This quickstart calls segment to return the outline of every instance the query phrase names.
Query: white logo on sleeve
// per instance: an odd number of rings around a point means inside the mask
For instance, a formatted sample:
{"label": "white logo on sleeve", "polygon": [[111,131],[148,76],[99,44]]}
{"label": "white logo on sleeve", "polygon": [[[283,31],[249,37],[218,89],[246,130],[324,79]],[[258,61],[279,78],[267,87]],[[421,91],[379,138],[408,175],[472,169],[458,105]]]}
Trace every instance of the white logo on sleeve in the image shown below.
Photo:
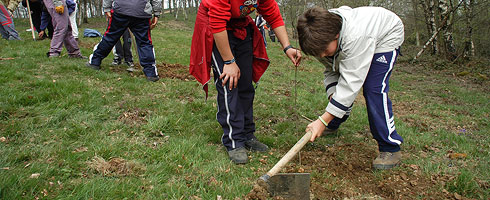
{"label": "white logo on sleeve", "polygon": [[375,60],[378,62],[384,63],[387,64],[388,63],[385,56],[383,55],[377,59]]}

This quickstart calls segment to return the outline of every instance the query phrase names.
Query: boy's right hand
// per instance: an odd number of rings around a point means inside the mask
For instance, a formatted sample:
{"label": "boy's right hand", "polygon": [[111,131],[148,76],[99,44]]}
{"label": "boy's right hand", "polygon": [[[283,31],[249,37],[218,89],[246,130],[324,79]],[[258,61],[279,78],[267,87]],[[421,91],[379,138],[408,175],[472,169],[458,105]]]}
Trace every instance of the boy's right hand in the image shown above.
{"label": "boy's right hand", "polygon": [[222,79],[222,85],[225,86],[225,85],[229,80],[229,89],[232,90],[232,89],[237,87],[238,81],[240,77],[240,70],[236,62],[234,62],[230,64],[225,64],[223,68],[223,72],[220,76],[219,78]]}
{"label": "boy's right hand", "polygon": [[111,12],[105,12],[106,19],[108,20],[112,17]]}

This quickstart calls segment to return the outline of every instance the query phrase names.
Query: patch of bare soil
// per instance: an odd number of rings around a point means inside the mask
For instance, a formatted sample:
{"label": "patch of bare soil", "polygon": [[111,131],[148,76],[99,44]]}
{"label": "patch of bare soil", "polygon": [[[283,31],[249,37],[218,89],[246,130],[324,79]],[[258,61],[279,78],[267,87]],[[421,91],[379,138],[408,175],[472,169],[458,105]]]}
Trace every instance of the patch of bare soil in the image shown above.
{"label": "patch of bare soil", "polygon": [[157,68],[159,73],[160,78],[167,78],[184,80],[185,81],[194,80],[193,76],[189,74],[189,67],[184,65],[178,64],[170,64],[162,62],[161,64],[157,64]]}
{"label": "patch of bare soil", "polygon": [[301,153],[302,166],[298,166],[294,163],[290,164],[285,170],[289,173],[296,172],[307,172],[316,175],[311,178],[311,189],[314,199],[343,199],[347,198],[354,199],[416,199],[422,196],[428,199],[442,199],[453,198],[452,194],[441,192],[438,186],[444,182],[434,178],[425,177],[417,165],[407,165],[403,164],[395,169],[382,172],[383,173],[375,173],[371,165],[372,161],[377,154],[373,148],[364,142],[357,144],[344,144],[336,145],[331,147],[317,148],[307,151]]}
{"label": "patch of bare soil", "polygon": [[146,117],[148,113],[145,111],[138,108],[134,108],[136,109],[130,109],[121,114],[117,119],[125,124],[133,126],[143,124],[147,122]]}
{"label": "patch of bare soil", "polygon": [[100,157],[96,156],[91,160],[87,163],[90,169],[94,170],[100,174],[104,176],[126,176],[137,175],[142,174],[146,170],[145,166],[135,162],[131,161],[127,161],[121,158],[112,158],[108,161]]}
{"label": "patch of bare soil", "polygon": [[91,42],[85,41],[82,39],[80,39],[78,43],[78,44],[80,48],[93,49],[95,46],[96,44],[97,46],[98,42]]}

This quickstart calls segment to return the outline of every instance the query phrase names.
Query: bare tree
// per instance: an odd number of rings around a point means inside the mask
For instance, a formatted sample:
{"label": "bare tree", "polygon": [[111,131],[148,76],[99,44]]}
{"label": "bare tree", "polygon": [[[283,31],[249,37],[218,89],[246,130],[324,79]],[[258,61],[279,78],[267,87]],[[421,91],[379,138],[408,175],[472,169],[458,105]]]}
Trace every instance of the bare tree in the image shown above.
{"label": "bare tree", "polygon": [[473,15],[473,11],[474,1],[472,0],[465,0],[464,3],[464,9],[466,17],[466,29],[464,41],[464,50],[463,57],[468,60],[472,58],[471,57],[475,56],[474,46],[472,38],[472,33],[473,29],[472,22],[474,17]]}
{"label": "bare tree", "polygon": [[446,18],[448,19],[444,22],[440,22],[440,27],[442,27],[442,33],[443,31],[442,37],[443,41],[438,44],[441,46],[440,51],[441,49],[440,53],[450,60],[454,60],[456,57],[456,50],[454,44],[452,29],[452,24],[453,26],[452,20],[453,18],[450,12],[451,8],[451,4],[450,0],[438,0],[438,7],[440,15],[441,20]]}

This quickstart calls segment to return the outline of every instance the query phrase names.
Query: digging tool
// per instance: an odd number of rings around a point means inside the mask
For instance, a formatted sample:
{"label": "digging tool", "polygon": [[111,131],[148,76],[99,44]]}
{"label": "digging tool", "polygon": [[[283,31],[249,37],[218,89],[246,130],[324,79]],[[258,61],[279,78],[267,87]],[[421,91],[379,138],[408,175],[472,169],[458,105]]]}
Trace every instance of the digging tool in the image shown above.
{"label": "digging tool", "polygon": [[[310,184],[309,174],[302,173],[300,174],[278,174],[279,171],[301,150],[310,139],[312,135],[312,131],[308,131],[269,171],[265,174],[261,176],[254,187],[254,190],[259,190],[263,188],[268,192],[274,195],[278,195],[279,196],[284,195],[285,198],[296,199],[309,199],[309,182]],[[308,186],[306,189],[305,186]]]}
{"label": "digging tool", "polygon": [[32,19],[29,0],[27,0],[26,5],[27,5],[28,13],[29,18],[30,26],[31,31],[33,40],[35,41],[36,39],[34,31],[34,28]]}

